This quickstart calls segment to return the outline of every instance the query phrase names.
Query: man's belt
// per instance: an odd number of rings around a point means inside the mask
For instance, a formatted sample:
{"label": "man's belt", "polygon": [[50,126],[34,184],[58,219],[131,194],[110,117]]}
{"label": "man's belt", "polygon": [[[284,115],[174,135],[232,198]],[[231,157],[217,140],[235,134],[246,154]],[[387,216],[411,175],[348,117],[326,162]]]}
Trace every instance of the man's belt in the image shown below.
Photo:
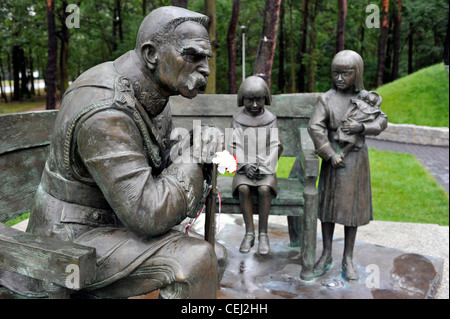
{"label": "man's belt", "polygon": [[111,209],[103,194],[99,188],[80,183],[80,182],[68,180],[61,176],[49,170],[47,163],[42,175],[41,184],[45,191],[52,196],[62,201],[100,209]]}

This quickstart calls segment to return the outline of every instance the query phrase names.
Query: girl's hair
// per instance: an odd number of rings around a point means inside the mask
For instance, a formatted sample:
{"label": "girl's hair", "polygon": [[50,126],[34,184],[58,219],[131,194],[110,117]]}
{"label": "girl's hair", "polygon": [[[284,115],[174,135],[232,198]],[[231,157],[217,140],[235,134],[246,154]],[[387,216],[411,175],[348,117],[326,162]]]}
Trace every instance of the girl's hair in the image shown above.
{"label": "girl's hair", "polygon": [[264,79],[258,76],[250,76],[243,81],[239,89],[238,94],[238,107],[242,107],[244,105],[243,102],[244,97],[248,97],[263,96],[265,97],[265,105],[271,105],[271,101],[272,99],[270,91],[267,84]]}
{"label": "girl's hair", "polygon": [[[354,51],[348,50],[344,50],[337,53],[333,59],[332,63],[332,67],[335,65],[341,65],[348,66],[354,70],[356,74],[356,77],[354,85],[354,89],[357,93],[364,89],[363,80],[364,67],[364,63],[362,58],[359,54]],[[336,89],[334,82],[332,84],[332,88]]]}

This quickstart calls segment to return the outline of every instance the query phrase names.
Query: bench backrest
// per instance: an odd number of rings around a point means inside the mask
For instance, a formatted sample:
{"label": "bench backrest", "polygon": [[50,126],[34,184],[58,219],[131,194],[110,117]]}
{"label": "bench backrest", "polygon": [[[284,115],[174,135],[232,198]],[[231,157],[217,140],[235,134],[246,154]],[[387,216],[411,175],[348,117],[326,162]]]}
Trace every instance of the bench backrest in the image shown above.
{"label": "bench backrest", "polygon": [[[171,98],[171,108],[175,127],[182,127],[191,130],[194,120],[201,120],[201,125],[213,125],[222,129],[231,127],[232,117],[238,110],[237,103],[237,95],[226,95],[217,94],[213,95],[200,95],[191,100],[179,96]],[[279,130],[279,136],[283,145],[283,152],[282,156],[291,157],[297,157],[299,151],[300,143],[298,131],[298,127],[306,127],[319,94],[317,93],[300,93],[296,94],[284,94],[272,96],[272,104],[266,107],[276,116]]]}
{"label": "bench backrest", "polygon": [[[0,222],[5,222],[26,213],[31,209],[35,192],[39,184],[44,165],[48,154],[48,147],[57,113],[57,109],[52,111],[26,112],[0,115]],[[175,126],[192,129],[193,120],[200,120],[203,125],[213,125],[223,129],[230,127],[233,115],[237,110],[237,95],[200,95],[191,100],[180,97],[171,97],[171,107]],[[284,148],[282,156],[297,157],[300,145],[298,133],[298,128],[306,126],[317,98],[317,92],[307,94],[296,94],[274,95],[272,105],[267,108],[277,116],[280,135]]]}
{"label": "bench backrest", "polygon": [[57,111],[42,111],[40,112],[28,112],[0,115],[0,222],[5,222],[26,213],[30,211],[35,193],[40,181],[43,168],[47,157],[48,147]]}

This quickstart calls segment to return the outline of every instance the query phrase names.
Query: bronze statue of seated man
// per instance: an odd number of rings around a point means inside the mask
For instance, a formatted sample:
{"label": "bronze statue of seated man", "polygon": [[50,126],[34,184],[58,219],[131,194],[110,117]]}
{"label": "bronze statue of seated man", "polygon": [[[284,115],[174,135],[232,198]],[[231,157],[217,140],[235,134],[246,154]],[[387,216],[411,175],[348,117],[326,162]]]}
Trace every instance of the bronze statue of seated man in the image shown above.
{"label": "bronze statue of seated man", "polygon": [[[192,98],[205,90],[209,73],[208,58],[212,55],[207,29],[209,17],[181,8],[164,6],[151,12],[142,22],[138,34],[135,48],[113,61],[98,65],[85,72],[72,84],[64,95],[54,128],[48,160],[36,196],[27,231],[96,248],[98,269],[96,282],[78,293],[95,297],[126,297],[140,295],[160,288],[160,298],[215,298],[226,254],[225,248],[217,243],[215,250],[203,239],[191,237],[173,228],[187,217],[195,216],[204,198],[205,178],[203,161],[193,160],[176,164],[170,156],[174,141],[170,140],[173,127],[168,101],[170,96],[177,95]],[[222,149],[221,143],[204,144],[207,155]]]}

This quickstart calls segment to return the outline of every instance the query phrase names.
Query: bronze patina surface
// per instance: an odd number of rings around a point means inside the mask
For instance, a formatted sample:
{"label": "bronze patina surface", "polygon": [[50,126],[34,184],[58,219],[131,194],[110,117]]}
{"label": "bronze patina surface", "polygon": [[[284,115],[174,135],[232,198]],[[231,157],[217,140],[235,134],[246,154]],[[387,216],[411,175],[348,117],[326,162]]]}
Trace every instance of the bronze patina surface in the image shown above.
{"label": "bronze patina surface", "polygon": [[[54,127],[48,157],[36,195],[27,232],[94,248],[97,260],[96,277],[90,285],[79,291],[79,295],[95,297],[128,297],[160,289],[160,296],[166,298],[215,298],[218,284],[223,268],[218,270],[218,259],[226,257],[222,245],[216,245],[216,249],[204,240],[190,237],[172,228],[188,217],[195,217],[205,199],[205,188],[211,179],[203,168],[208,156],[175,162],[177,153],[171,151],[179,141],[171,136],[173,126],[168,97],[178,95],[191,99],[205,90],[209,73],[208,58],[212,55],[207,29],[209,17],[178,7],[161,7],[151,12],[142,22],[137,36],[136,47],[113,61],[103,63],[88,70],[78,77],[64,94]],[[213,154],[223,146],[216,141],[221,133],[213,129],[207,140],[202,140],[201,154]],[[33,283],[29,283],[28,292],[33,290]]]}

